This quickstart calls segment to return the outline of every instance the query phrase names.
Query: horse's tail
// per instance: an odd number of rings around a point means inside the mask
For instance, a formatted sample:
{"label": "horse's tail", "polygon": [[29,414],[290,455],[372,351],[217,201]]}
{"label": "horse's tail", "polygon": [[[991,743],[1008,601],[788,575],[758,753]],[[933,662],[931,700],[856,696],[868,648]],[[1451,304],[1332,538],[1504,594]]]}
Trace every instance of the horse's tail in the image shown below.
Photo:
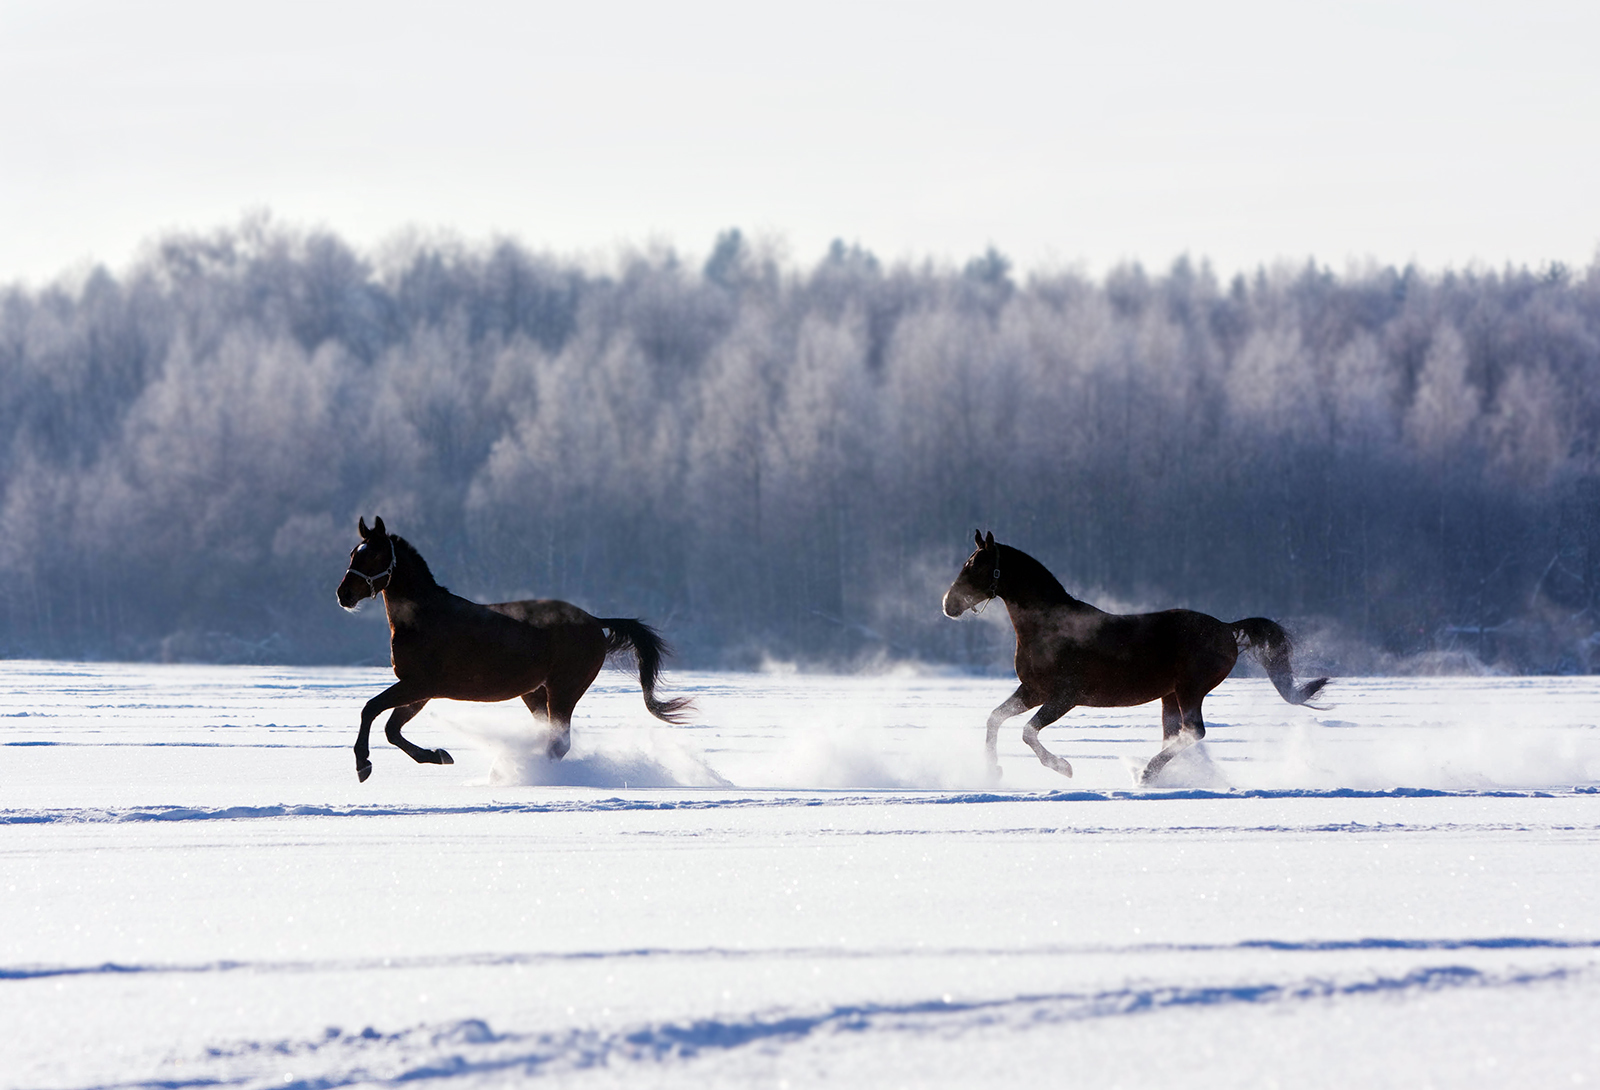
{"label": "horse's tail", "polygon": [[654,691],[663,656],[670,653],[670,649],[654,629],[638,619],[624,618],[611,618],[598,621],[607,631],[606,655],[630,649],[634,652],[645,703],[651,714],[668,723],[680,724],[686,720],[685,712],[693,707],[690,698],[659,700]]}
{"label": "horse's tail", "polygon": [[1267,618],[1255,617],[1236,621],[1231,626],[1237,640],[1252,653],[1266,670],[1283,699],[1294,705],[1305,704],[1331,680],[1327,677],[1316,678],[1296,687],[1290,661],[1292,645],[1289,635],[1281,625]]}

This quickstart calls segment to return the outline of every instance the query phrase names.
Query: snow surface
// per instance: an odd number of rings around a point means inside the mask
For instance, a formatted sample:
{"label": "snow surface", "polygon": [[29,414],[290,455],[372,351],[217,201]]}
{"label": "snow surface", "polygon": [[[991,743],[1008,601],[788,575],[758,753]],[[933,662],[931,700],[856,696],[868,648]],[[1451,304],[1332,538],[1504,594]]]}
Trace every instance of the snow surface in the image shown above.
{"label": "snow surface", "polygon": [[418,766],[375,737],[373,778],[358,784],[350,748],[361,703],[388,684],[387,671],[128,666],[0,662],[0,1084],[6,1087],[502,1085],[545,1077],[570,1086],[1016,1086],[1574,1086],[1600,1077],[1600,680],[1499,678],[1335,680],[1323,711],[1286,706],[1263,680],[1231,679],[1208,699],[1209,740],[1170,766],[1159,788],[1133,789],[1129,772],[1157,749],[1159,707],[1074,711],[1044,736],[1077,770],[1070,782],[1038,766],[1013,722],[1002,734],[1002,785],[984,778],[983,720],[1012,688],[1003,678],[667,674],[664,691],[697,698],[697,722],[674,729],[648,719],[632,678],[608,671],[578,709],[570,757],[551,766],[523,706],[434,703],[406,729],[414,742],[451,749],[455,766]]}

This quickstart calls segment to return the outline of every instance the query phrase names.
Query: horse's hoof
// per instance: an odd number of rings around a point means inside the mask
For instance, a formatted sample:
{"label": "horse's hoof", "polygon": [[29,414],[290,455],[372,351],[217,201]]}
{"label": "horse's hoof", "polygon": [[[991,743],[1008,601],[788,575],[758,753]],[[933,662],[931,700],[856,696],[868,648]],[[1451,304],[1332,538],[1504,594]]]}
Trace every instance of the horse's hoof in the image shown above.
{"label": "horse's hoof", "polygon": [[357,765],[358,782],[366,782],[372,771],[372,764],[369,762],[364,762]]}
{"label": "horse's hoof", "polygon": [[1069,762],[1065,760],[1059,760],[1052,768],[1057,772],[1068,778],[1073,777],[1073,771]]}
{"label": "horse's hoof", "polygon": [[991,784],[999,784],[1003,778],[1003,769],[997,764],[990,767],[988,771],[988,779]]}
{"label": "horse's hoof", "polygon": [[444,748],[440,748],[435,751],[437,759],[437,763],[444,765],[453,765],[454,761],[450,754]]}

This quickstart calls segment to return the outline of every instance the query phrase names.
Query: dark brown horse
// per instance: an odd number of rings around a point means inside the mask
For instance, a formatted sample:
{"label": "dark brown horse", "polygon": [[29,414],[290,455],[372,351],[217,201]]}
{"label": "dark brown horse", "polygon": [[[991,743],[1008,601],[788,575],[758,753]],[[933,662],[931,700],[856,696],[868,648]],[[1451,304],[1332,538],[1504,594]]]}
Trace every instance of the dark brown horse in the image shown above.
{"label": "dark brown horse", "polygon": [[1289,704],[1304,704],[1329,682],[1324,676],[1296,687],[1290,663],[1290,640],[1283,627],[1266,618],[1250,618],[1230,623],[1194,611],[1178,609],[1135,615],[1109,614],[1071,597],[1041,563],[1019,551],[975,532],[976,548],[943,598],[944,613],[953,618],[998,596],[1006,604],[1016,635],[1015,665],[1020,687],[987,720],[987,752],[992,773],[998,778],[997,735],[1005,720],[1037,706],[1039,710],[1023,729],[1023,738],[1045,767],[1071,777],[1071,764],[1045,749],[1038,732],[1076,706],[1126,707],[1161,699],[1164,747],[1143,770],[1141,782],[1149,783],[1178,752],[1206,735],[1200,707],[1204,697],[1231,673],[1241,647],[1249,649],[1266,669],[1277,690]]}
{"label": "dark brown horse", "polygon": [[645,703],[652,715],[673,724],[690,705],[688,699],[659,700],[653,692],[665,646],[655,630],[635,618],[597,618],[564,601],[535,600],[483,605],[456,596],[437,583],[419,553],[403,539],[387,532],[380,517],[369,531],[363,518],[357,523],[361,538],[337,591],[338,603],[348,610],[367,597],[383,594],[391,635],[391,664],[398,681],[364,705],[354,750],[359,780],[365,781],[371,771],[368,740],[373,720],[385,710],[394,709],[384,729],[387,739],[419,763],[453,764],[446,750],[421,748],[402,737],[401,728],[435,698],[490,702],[520,697],[537,718],[549,722],[548,755],[558,759],[569,750],[571,713],[612,653],[633,649]]}

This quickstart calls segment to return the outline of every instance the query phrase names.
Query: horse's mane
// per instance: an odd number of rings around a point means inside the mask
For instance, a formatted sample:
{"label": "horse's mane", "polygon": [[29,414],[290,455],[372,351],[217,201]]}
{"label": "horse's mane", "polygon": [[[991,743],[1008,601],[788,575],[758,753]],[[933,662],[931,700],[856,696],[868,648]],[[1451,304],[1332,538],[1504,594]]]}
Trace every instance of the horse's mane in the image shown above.
{"label": "horse's mane", "polygon": [[407,563],[410,576],[418,582],[420,589],[437,588],[441,590],[447,589],[437,583],[427,563],[418,550],[402,537],[391,533],[390,538],[396,552],[397,562],[402,559]]}
{"label": "horse's mane", "polygon": [[1011,546],[999,544],[998,548],[1002,550],[1001,567],[1015,589],[1017,582],[1026,583],[1044,604],[1085,604],[1071,596],[1053,574],[1041,563],[1029,555]]}

